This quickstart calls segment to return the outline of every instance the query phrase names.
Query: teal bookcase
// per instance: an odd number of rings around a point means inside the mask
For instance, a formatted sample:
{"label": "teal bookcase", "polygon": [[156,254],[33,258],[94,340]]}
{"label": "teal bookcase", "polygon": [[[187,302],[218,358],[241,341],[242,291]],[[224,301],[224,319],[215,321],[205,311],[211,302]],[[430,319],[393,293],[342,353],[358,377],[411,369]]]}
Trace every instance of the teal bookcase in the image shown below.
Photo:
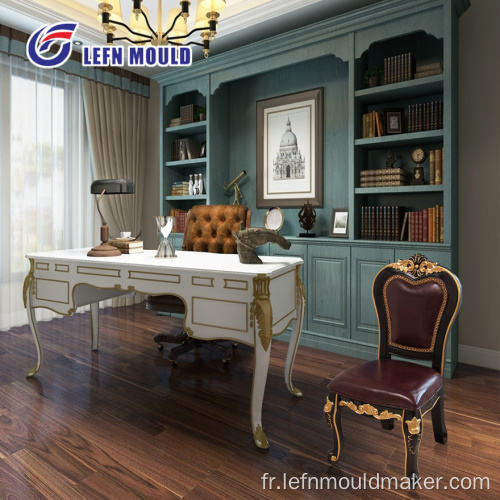
{"label": "teal bookcase", "polygon": [[[469,0],[388,0],[198,62],[189,67],[170,70],[156,77],[161,89],[162,122],[161,161],[159,176],[161,190],[160,211],[167,214],[172,208],[187,209],[194,204],[232,203],[233,194],[224,190],[223,185],[244,170],[248,173],[240,183],[244,203],[252,209],[252,226],[263,226],[266,209],[256,209],[257,122],[256,101],[322,87],[323,94],[323,206],[316,208],[316,238],[299,238],[298,207],[282,209],[286,220],[280,232],[292,241],[291,254],[304,258],[303,279],[307,292],[307,310],[301,342],[306,345],[372,360],[377,354],[377,323],[371,295],[371,282],[380,268],[388,262],[419,252],[457,272],[458,266],[457,237],[457,93],[457,40],[458,18],[470,5]],[[363,225],[364,207],[403,207],[407,211],[418,212],[437,205],[442,206],[442,243],[367,238]],[[413,174],[412,149],[422,147],[428,154],[422,165],[425,185],[361,186],[361,171],[384,169],[388,151],[392,151],[397,166]],[[364,88],[364,73],[375,66],[385,69],[387,62],[407,53],[412,55],[412,77],[417,67],[438,63],[443,71],[418,78],[388,82],[373,88]],[[402,110],[402,133],[366,137],[363,133],[363,116],[375,110],[385,120],[385,111]],[[424,108],[428,102],[442,102],[442,126],[417,131],[410,129],[408,112],[412,105]],[[206,157],[198,160],[172,161],[172,144],[175,139],[186,137],[206,142]],[[187,180],[189,173],[203,173],[206,193],[197,197],[170,197],[172,181]],[[179,115],[179,108],[187,104],[203,105],[207,114],[205,122],[170,127],[171,120]],[[350,210],[348,238],[329,238],[332,210],[346,207]],[[430,185],[429,151],[443,150],[442,184]],[[445,374],[450,377],[457,362],[457,332],[455,324],[447,349]],[[278,256],[283,250],[270,246],[260,250]]]}

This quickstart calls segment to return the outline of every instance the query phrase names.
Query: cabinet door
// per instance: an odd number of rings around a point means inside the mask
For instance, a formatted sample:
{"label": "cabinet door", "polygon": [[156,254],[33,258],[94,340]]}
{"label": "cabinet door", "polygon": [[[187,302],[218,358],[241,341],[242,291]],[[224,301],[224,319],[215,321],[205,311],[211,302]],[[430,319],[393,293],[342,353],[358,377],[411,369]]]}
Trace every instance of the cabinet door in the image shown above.
{"label": "cabinet door", "polygon": [[372,285],[375,277],[380,269],[394,260],[394,248],[360,247],[353,247],[351,256],[352,290],[351,298],[352,304],[352,339],[378,346],[378,323],[372,297]]}
{"label": "cabinet door", "polygon": [[349,260],[350,252],[349,247],[322,246],[310,245],[308,249],[307,271],[308,275],[307,292],[308,330],[337,337],[349,338],[350,276]]}

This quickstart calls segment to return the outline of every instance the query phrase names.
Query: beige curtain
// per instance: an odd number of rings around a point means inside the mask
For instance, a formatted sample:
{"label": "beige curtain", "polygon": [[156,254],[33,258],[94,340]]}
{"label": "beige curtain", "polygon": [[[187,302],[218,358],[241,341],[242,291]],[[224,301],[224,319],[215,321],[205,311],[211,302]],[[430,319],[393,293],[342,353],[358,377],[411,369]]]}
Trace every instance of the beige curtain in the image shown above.
{"label": "beige curtain", "polygon": [[[146,166],[146,140],[148,113],[148,99],[95,81],[83,80],[86,117],[91,149],[94,179],[127,178],[135,183],[135,194],[103,196],[100,206],[109,227],[110,238],[118,237],[120,231],[131,231],[133,236],[139,236],[141,232],[142,212],[144,192],[144,174]],[[114,305],[123,305],[129,301],[114,301]],[[138,296],[134,302],[141,301]]]}

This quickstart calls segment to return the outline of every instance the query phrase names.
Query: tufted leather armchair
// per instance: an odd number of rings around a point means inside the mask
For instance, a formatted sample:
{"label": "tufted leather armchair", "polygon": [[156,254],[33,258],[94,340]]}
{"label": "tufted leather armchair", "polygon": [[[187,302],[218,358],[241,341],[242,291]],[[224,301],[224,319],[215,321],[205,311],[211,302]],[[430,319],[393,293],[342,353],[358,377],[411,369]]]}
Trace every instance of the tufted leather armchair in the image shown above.
{"label": "tufted leather armchair", "polygon": [[[422,433],[423,417],[427,412],[431,412],[435,442],[446,444],[447,434],[444,418],[443,385],[443,371],[446,340],[461,305],[461,286],[457,277],[447,269],[429,261],[423,255],[417,254],[409,259],[385,266],[376,276],[372,288],[372,293],[379,324],[379,351],[377,360],[367,362],[341,372],[328,385],[329,393],[324,410],[326,420],[333,432],[334,445],[328,456],[330,463],[339,460],[343,447],[341,416],[342,409],[346,407],[358,414],[370,416],[381,421],[383,429],[389,430],[394,427],[394,421],[398,421],[405,441],[405,475],[413,488],[418,477],[418,451]],[[390,359],[394,355],[414,360],[426,360],[428,366],[407,361]]]}
{"label": "tufted leather armchair", "polygon": [[[245,228],[250,226],[251,210],[243,205],[196,205],[191,208],[187,215],[183,241],[181,249],[187,251],[220,253],[237,254],[237,247],[233,232],[241,230],[241,224]],[[155,335],[154,340],[157,344],[159,350],[163,349],[163,342],[181,344],[170,350],[169,355],[172,365],[176,366],[176,360],[179,355],[199,347],[223,351],[225,364],[232,356],[231,349],[215,341],[204,341],[190,338],[185,331],[178,333],[163,333]],[[147,296],[146,303],[147,309],[165,313],[184,313],[184,303],[180,298],[170,295],[161,295],[159,296]]]}

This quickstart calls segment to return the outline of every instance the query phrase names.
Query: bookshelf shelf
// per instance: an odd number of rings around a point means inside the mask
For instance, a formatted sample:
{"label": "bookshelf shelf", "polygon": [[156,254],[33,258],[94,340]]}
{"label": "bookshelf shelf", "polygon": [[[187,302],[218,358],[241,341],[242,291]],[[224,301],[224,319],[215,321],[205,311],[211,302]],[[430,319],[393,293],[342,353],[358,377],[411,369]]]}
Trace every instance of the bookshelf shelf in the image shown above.
{"label": "bookshelf shelf", "polygon": [[194,135],[198,134],[205,133],[206,127],[206,121],[197,122],[171,127],[166,128],[166,133],[181,135],[185,134],[190,135]]}
{"label": "bookshelf shelf", "polygon": [[355,92],[355,98],[365,104],[375,104],[384,102],[388,100],[392,101],[418,97],[435,94],[442,93],[444,83],[443,74],[420,79],[379,86],[374,88],[359,90]]}
{"label": "bookshelf shelf", "polygon": [[422,193],[434,192],[437,193],[443,193],[445,187],[441,184],[439,185],[409,185],[405,186],[383,187],[361,188],[355,188],[355,195],[370,194],[399,194]]}
{"label": "bookshelf shelf", "polygon": [[168,201],[206,201],[207,197],[207,195],[196,195],[176,196],[172,196],[168,195],[170,196],[165,196],[165,200]]}
{"label": "bookshelf shelf", "polygon": [[200,166],[206,166],[207,161],[206,158],[195,158],[197,159],[185,160],[171,161],[167,161],[165,165],[170,168],[194,168]]}
{"label": "bookshelf shelf", "polygon": [[384,148],[402,145],[415,145],[425,143],[433,144],[442,143],[444,133],[442,129],[428,131],[407,133],[390,135],[380,137],[357,139],[355,141],[355,146],[367,149]]}

